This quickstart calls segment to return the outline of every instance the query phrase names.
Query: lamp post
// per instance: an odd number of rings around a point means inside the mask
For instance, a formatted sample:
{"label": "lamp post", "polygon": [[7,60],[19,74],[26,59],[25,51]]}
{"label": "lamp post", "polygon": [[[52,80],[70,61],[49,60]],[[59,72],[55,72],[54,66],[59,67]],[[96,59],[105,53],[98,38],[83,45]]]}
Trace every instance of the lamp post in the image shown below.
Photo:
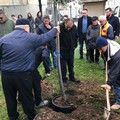
{"label": "lamp post", "polygon": [[39,10],[41,13],[42,16],[42,7],[41,0],[38,0],[39,4]]}
{"label": "lamp post", "polygon": [[72,6],[70,4],[70,18],[72,18]]}
{"label": "lamp post", "polygon": [[69,4],[70,12],[70,18],[72,18],[72,9],[71,0],[69,0]]}

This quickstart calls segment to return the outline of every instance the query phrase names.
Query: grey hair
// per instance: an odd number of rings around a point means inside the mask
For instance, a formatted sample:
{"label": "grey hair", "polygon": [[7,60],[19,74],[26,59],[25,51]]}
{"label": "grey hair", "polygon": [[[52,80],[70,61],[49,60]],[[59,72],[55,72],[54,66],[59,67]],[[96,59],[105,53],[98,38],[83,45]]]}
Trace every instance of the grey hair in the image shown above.
{"label": "grey hair", "polygon": [[16,25],[15,28],[22,28],[23,30],[24,26],[25,25]]}
{"label": "grey hair", "polygon": [[69,18],[65,20],[65,23],[68,23],[69,21],[73,22],[74,25],[74,20],[70,18]]}
{"label": "grey hair", "polygon": [[101,15],[99,18],[99,20],[107,20],[105,15]]}

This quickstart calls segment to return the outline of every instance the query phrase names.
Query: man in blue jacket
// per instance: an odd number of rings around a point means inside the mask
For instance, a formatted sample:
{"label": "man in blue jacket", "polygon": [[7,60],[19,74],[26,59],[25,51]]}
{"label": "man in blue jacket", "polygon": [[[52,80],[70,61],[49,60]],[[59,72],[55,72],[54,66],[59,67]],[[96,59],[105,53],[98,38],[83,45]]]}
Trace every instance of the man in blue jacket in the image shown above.
{"label": "man in blue jacket", "polygon": [[33,120],[36,115],[36,112],[34,108],[34,104],[32,90],[32,71],[34,70],[35,64],[35,49],[40,46],[45,45],[53,38],[54,38],[56,34],[59,29],[59,27],[56,27],[52,29],[52,30],[45,34],[39,35],[31,33],[29,33],[30,28],[29,25],[29,21],[26,19],[20,19],[16,21],[16,23],[15,30],[9,34],[5,36],[0,39],[0,54],[1,68],[1,72],[2,84],[5,97],[8,114],[10,120],[15,120],[19,117],[19,113],[17,111],[17,104],[16,97],[17,91],[18,91],[21,97],[21,101],[22,103],[23,109],[29,120]]}

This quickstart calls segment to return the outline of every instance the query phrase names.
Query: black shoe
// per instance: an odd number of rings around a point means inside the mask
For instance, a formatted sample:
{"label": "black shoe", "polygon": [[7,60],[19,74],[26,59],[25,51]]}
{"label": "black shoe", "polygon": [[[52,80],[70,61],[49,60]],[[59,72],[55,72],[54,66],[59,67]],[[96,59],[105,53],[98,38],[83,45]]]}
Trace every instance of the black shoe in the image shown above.
{"label": "black shoe", "polygon": [[83,56],[80,56],[80,59],[83,59]]}
{"label": "black shoe", "polygon": [[63,78],[63,83],[67,83],[68,79],[67,77],[65,78]]}
{"label": "black shoe", "polygon": [[68,83],[68,78],[64,79],[63,80],[63,85],[67,85]]}
{"label": "black shoe", "polygon": [[20,120],[20,116],[18,112],[17,111],[16,118],[15,120]]}
{"label": "black shoe", "polygon": [[98,60],[97,62],[94,63],[99,64]]}
{"label": "black shoe", "polygon": [[80,80],[78,80],[75,78],[73,79],[69,79],[69,81],[76,83],[80,83]]}
{"label": "black shoe", "polygon": [[88,56],[86,56],[86,60],[88,60],[89,62],[90,58],[89,56]]}
{"label": "black shoe", "polygon": [[88,63],[93,63],[95,62],[91,60],[87,60]]}

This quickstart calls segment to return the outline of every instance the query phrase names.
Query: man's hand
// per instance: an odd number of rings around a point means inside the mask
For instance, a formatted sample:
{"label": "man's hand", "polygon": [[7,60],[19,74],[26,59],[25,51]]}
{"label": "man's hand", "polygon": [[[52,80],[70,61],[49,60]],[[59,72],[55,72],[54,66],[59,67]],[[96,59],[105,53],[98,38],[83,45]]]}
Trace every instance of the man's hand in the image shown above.
{"label": "man's hand", "polygon": [[119,36],[115,36],[115,40],[118,40],[119,38]]}
{"label": "man's hand", "polygon": [[51,26],[48,24],[44,25],[47,27],[45,28],[51,29]]}
{"label": "man's hand", "polygon": [[101,85],[102,88],[107,89],[110,91],[111,90],[111,86],[107,84],[103,84],[105,85]]}
{"label": "man's hand", "polygon": [[53,28],[56,28],[58,33],[60,33],[60,26],[56,26]]}

